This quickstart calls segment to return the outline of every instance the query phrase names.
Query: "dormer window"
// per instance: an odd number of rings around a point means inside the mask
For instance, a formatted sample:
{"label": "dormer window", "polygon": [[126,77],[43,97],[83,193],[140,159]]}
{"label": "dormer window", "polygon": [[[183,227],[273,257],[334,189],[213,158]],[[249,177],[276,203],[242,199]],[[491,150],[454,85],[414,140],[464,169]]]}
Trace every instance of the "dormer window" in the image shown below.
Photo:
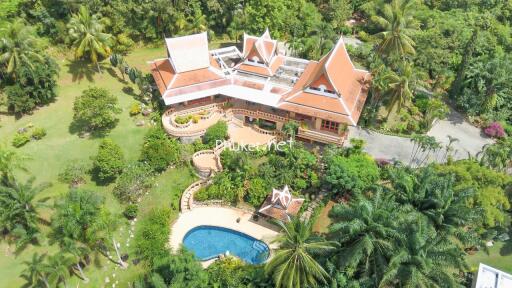
{"label": "dormer window", "polygon": [[253,56],[252,58],[248,58],[247,61],[254,63],[255,63],[263,65],[266,64],[263,61],[262,62],[258,56]]}
{"label": "dormer window", "polygon": [[325,85],[321,85],[317,87],[313,86],[308,87],[307,90],[314,93],[323,95],[333,97],[331,96],[336,96],[335,91],[328,89],[327,88]]}

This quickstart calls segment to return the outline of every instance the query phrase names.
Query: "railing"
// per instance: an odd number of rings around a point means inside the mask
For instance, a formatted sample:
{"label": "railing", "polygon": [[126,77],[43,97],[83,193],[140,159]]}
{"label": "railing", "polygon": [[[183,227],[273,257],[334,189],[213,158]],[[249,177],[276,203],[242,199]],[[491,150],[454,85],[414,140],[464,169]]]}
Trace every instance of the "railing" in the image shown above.
{"label": "railing", "polygon": [[268,120],[272,120],[282,122],[286,122],[288,119],[286,117],[280,116],[266,112],[260,111],[256,111],[247,109],[239,108],[232,108],[231,111],[235,114],[241,114],[247,116],[252,116],[255,118],[264,118]]}
{"label": "railing", "polygon": [[332,143],[340,145],[343,144],[344,138],[344,137],[345,136],[328,134],[317,131],[306,129],[299,127],[297,136],[325,143]]}
{"label": "railing", "polygon": [[276,136],[277,134],[277,132],[275,131],[271,131],[263,129],[257,126],[252,126],[253,129],[262,134],[273,136]]}
{"label": "railing", "polygon": [[[220,171],[221,169],[219,165],[218,155],[216,154],[214,150],[203,150],[197,152],[193,154],[192,159],[194,166],[198,171],[200,174],[204,175],[208,175],[213,172],[216,171]],[[207,166],[209,165],[204,165],[198,161],[198,157],[199,157],[205,155],[211,155],[211,156],[215,161],[215,167]]]}
{"label": "railing", "polygon": [[204,185],[208,182],[204,180],[200,180],[193,183],[183,192],[180,202],[180,210],[183,212],[190,210],[193,208],[193,197],[195,192],[196,192],[204,186]]}
{"label": "railing", "polygon": [[[186,115],[192,114],[198,112],[216,110],[222,109],[222,103],[212,103],[214,104],[209,104],[204,106],[200,106],[192,108],[180,110],[175,112],[176,117],[177,116]],[[171,108],[170,110],[175,110]]]}

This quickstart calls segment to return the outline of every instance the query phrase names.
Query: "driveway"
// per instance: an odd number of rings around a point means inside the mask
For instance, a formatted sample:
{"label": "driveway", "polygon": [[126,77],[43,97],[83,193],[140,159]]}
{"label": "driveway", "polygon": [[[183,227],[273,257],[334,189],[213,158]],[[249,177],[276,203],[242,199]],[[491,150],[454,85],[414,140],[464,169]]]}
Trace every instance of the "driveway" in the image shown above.
{"label": "driveway", "polygon": [[[448,136],[454,137],[459,140],[452,144],[453,150],[452,154],[455,159],[463,159],[468,158],[468,153],[474,157],[481,150],[484,145],[492,143],[494,141],[484,135],[479,128],[473,126],[465,120],[462,115],[453,110],[445,120],[440,120],[435,123],[427,135],[435,137],[437,141],[441,143],[445,146],[450,142]],[[362,139],[366,141],[365,151],[377,159],[394,159],[405,163],[409,163],[413,145],[409,138],[386,135],[368,130],[358,127],[349,127],[349,139],[354,138]]]}
{"label": "driveway", "polygon": [[448,135],[459,140],[451,144],[454,149],[453,155],[455,159],[463,159],[468,158],[468,153],[473,156],[482,150],[483,146],[494,143],[492,139],[487,137],[482,133],[481,129],[473,126],[468,122],[464,118],[461,114],[452,110],[447,119],[437,121],[426,135],[435,137],[437,140],[445,145],[448,143]]}

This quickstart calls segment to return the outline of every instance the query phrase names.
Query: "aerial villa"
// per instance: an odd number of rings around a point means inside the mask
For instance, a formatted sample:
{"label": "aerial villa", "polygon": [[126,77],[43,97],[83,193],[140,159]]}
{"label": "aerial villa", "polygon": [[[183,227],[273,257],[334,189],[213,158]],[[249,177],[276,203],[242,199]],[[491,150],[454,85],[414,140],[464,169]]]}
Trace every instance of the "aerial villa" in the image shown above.
{"label": "aerial villa", "polygon": [[356,126],[367,96],[370,73],[355,67],[347,52],[341,37],[333,49],[318,61],[308,60],[287,56],[283,44],[271,38],[268,30],[259,37],[244,34],[243,51],[233,46],[213,50],[209,50],[206,32],[187,36],[165,39],[168,57],[151,61],[151,71],[163,99],[168,108],[162,119],[164,127],[169,134],[184,140],[194,139],[204,134],[207,128],[220,120],[228,121],[230,138],[239,141],[246,139],[263,144],[281,135],[281,129],[287,121],[295,120],[300,123],[296,137],[301,140],[312,142],[342,144],[347,135],[347,126]]}

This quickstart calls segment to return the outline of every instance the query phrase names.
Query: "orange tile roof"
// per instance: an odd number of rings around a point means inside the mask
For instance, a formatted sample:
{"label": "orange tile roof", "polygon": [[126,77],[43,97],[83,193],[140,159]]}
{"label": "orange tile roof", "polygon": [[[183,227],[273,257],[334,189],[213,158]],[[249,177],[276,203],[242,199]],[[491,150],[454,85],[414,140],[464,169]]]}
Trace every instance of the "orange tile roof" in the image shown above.
{"label": "orange tile roof", "polygon": [[[358,121],[368,93],[368,84],[372,76],[366,71],[356,69],[352,63],[341,38],[332,50],[318,61],[309,61],[300,77],[287,93],[287,88],[279,86],[270,87],[269,93],[283,95],[277,106],[281,109],[338,122],[354,125]],[[264,84],[233,76],[224,76],[218,63],[210,54],[210,67],[179,73],[175,73],[171,64],[168,59],[158,60],[151,64],[151,72],[158,88],[162,95],[178,95],[186,93],[188,86],[194,87],[194,91],[208,87],[207,83],[212,83],[216,87],[220,85],[238,85],[264,91]],[[282,55],[275,55],[276,41],[270,39],[270,35],[267,30],[260,38],[249,36],[244,37],[244,59],[253,54],[261,57],[261,49],[267,55],[272,57],[268,67],[251,65],[242,62],[233,69],[270,77],[284,64],[286,57]],[[319,87],[325,85],[327,90],[332,90],[336,93],[329,96],[307,90],[308,87]],[[260,39],[260,49],[257,49],[256,43]],[[219,82],[215,80],[228,80]]]}
{"label": "orange tile roof", "polygon": [[240,70],[252,73],[254,73],[266,76],[272,76],[272,74],[267,67],[257,66],[243,63],[238,66],[239,71]]}

